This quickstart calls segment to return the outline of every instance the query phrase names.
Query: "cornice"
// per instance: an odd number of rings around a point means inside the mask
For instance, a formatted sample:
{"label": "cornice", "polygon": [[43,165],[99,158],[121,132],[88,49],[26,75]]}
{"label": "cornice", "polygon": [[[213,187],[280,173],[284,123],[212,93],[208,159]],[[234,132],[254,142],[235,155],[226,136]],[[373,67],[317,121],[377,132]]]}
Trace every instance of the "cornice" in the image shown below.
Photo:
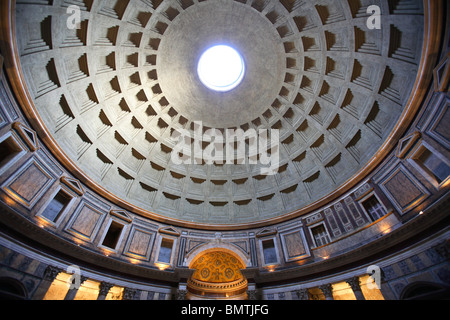
{"label": "cornice", "polygon": [[[413,246],[421,240],[437,232],[449,227],[450,197],[443,197],[441,201],[437,203],[429,210],[391,232],[353,250],[329,258],[325,260],[269,272],[256,268],[243,269],[242,273],[245,278],[261,287],[302,281],[329,276],[372,262],[377,259],[386,259],[394,249],[397,253],[401,250]],[[97,273],[108,275],[117,275],[138,281],[148,281],[173,286],[177,286],[179,282],[190,278],[193,270],[186,268],[177,268],[163,271],[156,269],[131,264],[127,261],[116,259],[77,245],[61,238],[37,226],[32,222],[15,212],[9,208],[1,208],[2,222],[14,231],[22,235],[33,234],[33,240],[23,237],[15,241],[29,241],[29,247],[39,251],[39,255],[48,255],[50,260],[59,259],[69,264],[78,264]]]}

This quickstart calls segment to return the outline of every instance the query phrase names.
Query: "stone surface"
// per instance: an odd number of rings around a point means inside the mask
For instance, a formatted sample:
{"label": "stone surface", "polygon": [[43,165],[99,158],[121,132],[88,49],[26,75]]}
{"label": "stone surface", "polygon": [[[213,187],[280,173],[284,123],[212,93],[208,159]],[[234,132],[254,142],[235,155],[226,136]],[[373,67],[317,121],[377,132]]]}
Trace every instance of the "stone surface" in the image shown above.
{"label": "stone surface", "polygon": [[[163,0],[158,2],[131,0],[126,2],[108,1],[80,2],[81,16],[80,30],[67,28],[67,1],[42,4],[19,2],[16,7],[17,35],[20,59],[27,85],[37,110],[50,134],[73,164],[92,180],[91,184],[109,192],[114,196],[143,210],[169,219],[219,225],[246,223],[279,217],[302,208],[324,197],[349,179],[371,159],[389,135],[407,101],[417,73],[423,39],[423,9],[420,0],[403,7],[403,2],[382,5],[383,30],[368,30],[364,1],[234,1],[230,0],[190,1]],[[179,165],[170,160],[175,143],[171,136],[172,131],[186,129],[193,137],[193,123],[200,120],[209,128],[280,129],[280,166],[275,176],[260,176],[261,165],[212,164]],[[243,83],[233,91],[223,94],[210,91],[200,84],[196,71],[197,59],[204,49],[218,42],[226,42],[236,47],[243,55],[248,69]]]}

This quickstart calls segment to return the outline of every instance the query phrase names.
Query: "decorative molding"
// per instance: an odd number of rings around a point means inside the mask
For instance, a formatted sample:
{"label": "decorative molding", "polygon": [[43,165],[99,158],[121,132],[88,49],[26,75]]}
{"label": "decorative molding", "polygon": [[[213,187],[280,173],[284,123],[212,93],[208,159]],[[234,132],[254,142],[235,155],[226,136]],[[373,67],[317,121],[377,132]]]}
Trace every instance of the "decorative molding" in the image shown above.
{"label": "decorative molding", "polygon": [[124,249],[123,254],[130,257],[137,259],[141,259],[149,262],[150,257],[154,244],[156,236],[156,232],[134,224],[131,224],[130,231]]}
{"label": "decorative molding", "polygon": [[51,186],[56,179],[56,178],[45,165],[43,165],[39,159],[33,157],[17,172],[2,184],[1,188],[13,199],[23,206],[29,209],[33,208],[36,203],[38,202],[41,197]]}
{"label": "decorative molding", "polygon": [[275,228],[266,228],[257,232],[255,236],[257,237],[255,238],[261,238],[266,236],[270,236],[274,235],[278,233],[278,230]]}
{"label": "decorative molding", "polygon": [[416,207],[428,197],[430,196],[430,192],[401,164],[400,164],[390,172],[389,171],[379,185],[381,189],[401,214],[404,214],[412,208]]}
{"label": "decorative molding", "polygon": [[74,192],[79,196],[83,196],[85,192],[83,187],[81,183],[77,180],[64,176],[60,178],[60,181]]}
{"label": "decorative molding", "polygon": [[134,220],[133,219],[126,211],[122,210],[111,210],[110,213],[110,215],[114,216],[128,223],[130,223]]}
{"label": "decorative molding", "polygon": [[179,231],[172,227],[163,227],[158,230],[158,232],[162,234],[166,234],[178,237],[182,234]]}
{"label": "decorative molding", "polygon": [[311,256],[308,243],[305,236],[302,228],[295,228],[297,229],[288,230],[280,233],[281,244],[285,258],[285,262],[289,262],[301,260],[307,258]]}
{"label": "decorative molding", "polygon": [[114,286],[113,284],[102,281],[99,286],[99,296],[107,296],[107,295],[112,287]]}
{"label": "decorative molding", "polygon": [[322,291],[326,298],[333,298],[333,289],[332,284],[323,284],[325,285],[320,285],[319,288]]}
{"label": "decorative molding", "polygon": [[450,74],[450,51],[440,62],[437,66],[433,71],[434,81],[434,88],[436,92],[448,92],[449,88]]}
{"label": "decorative molding", "polygon": [[61,273],[63,270],[60,268],[49,265],[45,270],[44,273],[44,280],[51,281],[51,282],[55,280],[59,273]]}
{"label": "decorative molding", "polygon": [[33,152],[37,151],[39,148],[38,142],[38,138],[36,132],[27,127],[23,124],[20,122],[15,122],[12,124],[12,128],[18,133],[21,138],[26,144],[30,151]]}
{"label": "decorative molding", "polygon": [[346,280],[346,281],[350,286],[353,291],[361,291],[361,286],[360,280],[358,276],[356,276]]}
{"label": "decorative molding", "polygon": [[405,137],[399,140],[398,147],[396,152],[396,156],[401,159],[403,159],[406,155],[413,147],[416,143],[421,137],[423,135],[418,131],[416,131]]}

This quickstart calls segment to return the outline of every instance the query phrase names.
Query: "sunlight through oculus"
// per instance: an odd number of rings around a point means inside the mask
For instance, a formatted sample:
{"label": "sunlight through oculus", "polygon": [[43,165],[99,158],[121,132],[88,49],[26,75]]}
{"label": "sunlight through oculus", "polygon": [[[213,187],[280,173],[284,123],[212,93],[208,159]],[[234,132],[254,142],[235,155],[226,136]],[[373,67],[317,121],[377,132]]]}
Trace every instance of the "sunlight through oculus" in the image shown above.
{"label": "sunlight through oculus", "polygon": [[245,71],[245,65],[242,56],[234,49],[225,45],[217,45],[206,50],[202,55],[198,64],[198,74],[201,81],[206,87],[214,91],[225,92],[229,91],[235,88],[240,84],[244,77]]}

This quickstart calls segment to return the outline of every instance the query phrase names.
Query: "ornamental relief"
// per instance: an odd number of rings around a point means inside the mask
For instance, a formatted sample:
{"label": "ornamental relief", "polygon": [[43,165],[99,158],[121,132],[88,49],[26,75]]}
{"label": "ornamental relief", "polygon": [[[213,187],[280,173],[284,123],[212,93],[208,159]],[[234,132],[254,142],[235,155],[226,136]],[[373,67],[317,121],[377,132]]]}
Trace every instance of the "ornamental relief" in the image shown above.
{"label": "ornamental relief", "polygon": [[225,252],[209,252],[202,255],[197,259],[194,262],[191,267],[195,271],[192,276],[193,279],[206,282],[220,283],[236,281],[243,277],[239,269],[245,268],[237,258],[230,254]]}

